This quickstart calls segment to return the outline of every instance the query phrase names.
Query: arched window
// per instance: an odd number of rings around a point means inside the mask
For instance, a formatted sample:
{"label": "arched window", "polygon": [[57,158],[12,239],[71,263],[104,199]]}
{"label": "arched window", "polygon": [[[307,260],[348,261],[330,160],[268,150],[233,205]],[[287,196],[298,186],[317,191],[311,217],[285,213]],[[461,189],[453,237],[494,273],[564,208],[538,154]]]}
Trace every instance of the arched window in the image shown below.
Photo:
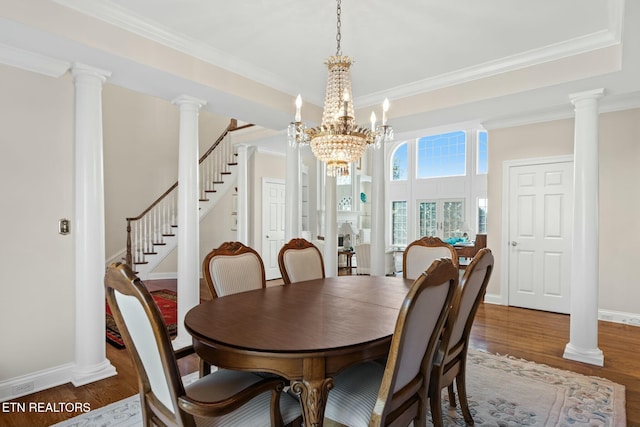
{"label": "arched window", "polygon": [[393,154],[392,158],[391,169],[391,180],[394,181],[408,180],[408,144],[405,142],[398,146]]}

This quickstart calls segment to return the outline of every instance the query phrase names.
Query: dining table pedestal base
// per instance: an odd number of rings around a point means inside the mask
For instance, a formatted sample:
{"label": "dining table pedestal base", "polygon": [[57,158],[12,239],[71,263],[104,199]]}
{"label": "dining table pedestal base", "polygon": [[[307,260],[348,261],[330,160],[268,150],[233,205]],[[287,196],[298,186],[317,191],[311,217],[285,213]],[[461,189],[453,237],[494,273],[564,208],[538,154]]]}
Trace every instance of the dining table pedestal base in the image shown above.
{"label": "dining table pedestal base", "polygon": [[310,381],[302,380],[292,382],[291,389],[300,399],[303,412],[303,420],[305,426],[318,427],[322,427],[323,425],[325,407],[327,402],[329,390],[333,388],[333,378],[326,378],[324,379]]}

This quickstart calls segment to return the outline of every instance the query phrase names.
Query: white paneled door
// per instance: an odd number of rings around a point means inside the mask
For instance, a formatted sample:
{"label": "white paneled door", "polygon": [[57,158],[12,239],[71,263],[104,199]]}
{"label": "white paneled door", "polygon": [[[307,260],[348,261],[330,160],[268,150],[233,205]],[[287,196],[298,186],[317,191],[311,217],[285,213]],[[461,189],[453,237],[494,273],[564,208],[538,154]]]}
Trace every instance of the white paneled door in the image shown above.
{"label": "white paneled door", "polygon": [[573,187],[573,161],[558,161],[514,166],[510,167],[508,173],[508,206],[509,230],[507,251],[508,257],[509,305],[528,308],[563,313],[570,313],[571,228]]}
{"label": "white paneled door", "polygon": [[277,257],[280,249],[284,244],[285,232],[285,186],[284,181],[263,179],[262,206],[262,228],[263,232],[262,247],[262,256],[265,268],[266,279],[270,280],[281,277],[278,265]]}

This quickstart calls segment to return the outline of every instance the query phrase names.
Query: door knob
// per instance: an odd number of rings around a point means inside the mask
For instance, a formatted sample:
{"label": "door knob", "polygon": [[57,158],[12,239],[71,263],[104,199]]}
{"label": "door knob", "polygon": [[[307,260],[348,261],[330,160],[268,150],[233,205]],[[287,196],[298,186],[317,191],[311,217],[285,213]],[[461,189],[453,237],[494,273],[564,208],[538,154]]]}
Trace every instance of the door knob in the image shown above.
{"label": "door knob", "polygon": [[511,244],[511,246],[515,247],[516,246],[519,244],[515,241],[512,241]]}

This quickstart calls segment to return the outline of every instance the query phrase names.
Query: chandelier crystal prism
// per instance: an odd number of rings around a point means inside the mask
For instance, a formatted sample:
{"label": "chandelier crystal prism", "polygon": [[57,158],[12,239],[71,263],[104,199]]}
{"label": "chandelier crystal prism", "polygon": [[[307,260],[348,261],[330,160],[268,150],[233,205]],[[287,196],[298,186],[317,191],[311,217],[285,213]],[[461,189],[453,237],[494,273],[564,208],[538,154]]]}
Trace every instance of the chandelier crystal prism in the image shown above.
{"label": "chandelier crystal prism", "polygon": [[386,99],[383,105],[383,115],[382,124],[376,127],[376,117],[374,112],[371,116],[371,127],[361,127],[356,123],[353,104],[350,70],[353,60],[347,56],[342,55],[340,47],[341,35],[341,0],[337,0],[337,48],[336,55],[329,57],[325,62],[328,68],[328,75],[322,120],[321,125],[308,129],[301,120],[301,107],[302,103],[300,95],[296,98],[296,110],[295,121],[290,124],[288,130],[288,136],[290,144],[310,145],[312,151],[316,158],[327,164],[327,176],[347,176],[349,169],[349,164],[359,160],[367,147],[381,148],[382,144],[393,139],[393,130],[386,122],[386,115],[389,105]]}

